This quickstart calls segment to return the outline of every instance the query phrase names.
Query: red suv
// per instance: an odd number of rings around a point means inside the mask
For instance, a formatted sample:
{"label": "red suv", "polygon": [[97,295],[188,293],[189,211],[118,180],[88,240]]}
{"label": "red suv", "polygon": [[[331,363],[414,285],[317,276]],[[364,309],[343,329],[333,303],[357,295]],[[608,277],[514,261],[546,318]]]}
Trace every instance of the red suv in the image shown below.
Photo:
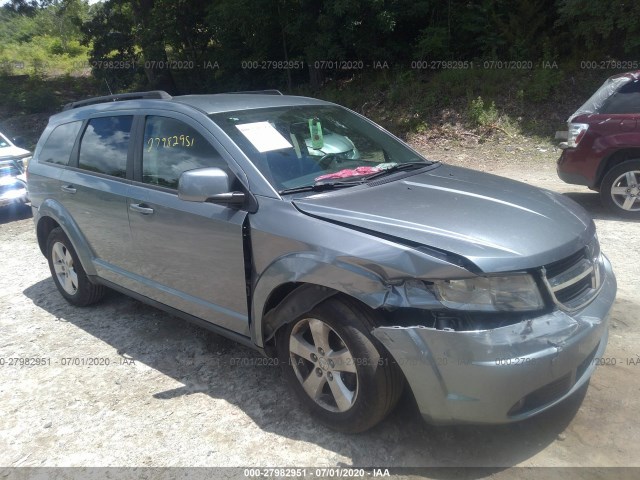
{"label": "red suv", "polygon": [[604,205],[613,211],[627,217],[640,218],[640,71],[636,71],[612,76],[568,119],[567,142],[560,145],[563,151],[557,165],[558,176],[567,183],[585,185],[592,189],[599,191]]}

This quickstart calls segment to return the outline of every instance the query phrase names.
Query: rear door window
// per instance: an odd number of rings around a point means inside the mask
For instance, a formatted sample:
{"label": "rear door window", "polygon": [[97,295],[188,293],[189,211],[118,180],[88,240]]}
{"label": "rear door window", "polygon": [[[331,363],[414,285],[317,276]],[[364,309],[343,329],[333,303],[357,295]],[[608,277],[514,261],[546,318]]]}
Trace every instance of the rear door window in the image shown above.
{"label": "rear door window", "polygon": [[89,121],[82,138],[80,146],[78,166],[83,169],[116,177],[125,178],[130,137],[133,116],[114,116],[94,118]]}
{"label": "rear door window", "polygon": [[70,156],[78,134],[82,125],[82,121],[77,121],[60,125],[55,128],[50,135],[42,149],[39,156],[39,161],[65,166],[69,164]]}
{"label": "rear door window", "polygon": [[640,80],[636,80],[625,84],[615,93],[608,99],[599,113],[608,114],[636,114],[640,113]]}

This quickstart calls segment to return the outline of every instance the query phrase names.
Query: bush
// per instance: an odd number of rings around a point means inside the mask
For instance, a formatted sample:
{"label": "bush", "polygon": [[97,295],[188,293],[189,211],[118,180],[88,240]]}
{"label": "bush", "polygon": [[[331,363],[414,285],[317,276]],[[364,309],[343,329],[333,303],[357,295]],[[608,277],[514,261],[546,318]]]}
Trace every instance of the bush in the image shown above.
{"label": "bush", "polygon": [[481,96],[478,96],[477,98],[471,101],[468,110],[468,116],[472,123],[478,126],[483,126],[492,125],[496,123],[499,117],[495,102],[492,101],[490,105],[486,107],[484,102]]}
{"label": "bush", "polygon": [[536,69],[533,74],[526,90],[526,99],[533,102],[539,103],[548,100],[563,81],[563,77],[562,72],[556,69],[544,69]]}
{"label": "bush", "polygon": [[58,100],[51,88],[44,79],[37,76],[31,76],[22,90],[18,93],[17,98],[20,107],[27,113],[51,112],[58,108]]}

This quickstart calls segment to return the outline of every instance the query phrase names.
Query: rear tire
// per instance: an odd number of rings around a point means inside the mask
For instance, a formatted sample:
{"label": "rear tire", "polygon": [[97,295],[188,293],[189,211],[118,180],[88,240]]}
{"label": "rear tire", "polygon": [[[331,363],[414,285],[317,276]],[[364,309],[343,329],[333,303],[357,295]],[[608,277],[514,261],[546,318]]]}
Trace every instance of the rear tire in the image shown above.
{"label": "rear tire", "polygon": [[628,218],[640,219],[640,160],[628,160],[616,166],[607,172],[602,181],[600,188],[601,199],[604,206],[613,213]]}
{"label": "rear tire", "polygon": [[329,428],[346,433],[359,433],[371,428],[381,421],[392,411],[401,395],[404,385],[404,378],[399,368],[377,339],[369,333],[376,327],[374,312],[346,298],[332,297],[280,329],[277,341],[279,361],[286,379],[301,401],[314,417]]}
{"label": "rear tire", "polygon": [[106,291],[104,286],[95,284],[90,281],[69,239],[61,228],[57,227],[50,232],[47,241],[47,257],[52,277],[59,291],[68,302],[74,305],[83,307],[96,303],[102,299]]}

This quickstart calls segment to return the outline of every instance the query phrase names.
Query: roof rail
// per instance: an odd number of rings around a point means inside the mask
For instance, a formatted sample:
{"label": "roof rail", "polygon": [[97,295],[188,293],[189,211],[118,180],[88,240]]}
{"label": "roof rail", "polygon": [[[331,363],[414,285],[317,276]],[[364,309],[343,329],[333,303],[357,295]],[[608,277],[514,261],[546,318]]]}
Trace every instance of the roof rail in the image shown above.
{"label": "roof rail", "polygon": [[265,90],[245,91],[226,92],[226,93],[233,94],[256,94],[277,95],[283,95],[283,93],[276,89],[269,89]]}
{"label": "roof rail", "polygon": [[154,91],[142,92],[134,92],[110,95],[106,96],[96,97],[69,103],[63,106],[63,111],[64,111],[89,105],[127,100],[144,99],[163,99],[167,100],[173,97],[166,92],[159,90]]}

